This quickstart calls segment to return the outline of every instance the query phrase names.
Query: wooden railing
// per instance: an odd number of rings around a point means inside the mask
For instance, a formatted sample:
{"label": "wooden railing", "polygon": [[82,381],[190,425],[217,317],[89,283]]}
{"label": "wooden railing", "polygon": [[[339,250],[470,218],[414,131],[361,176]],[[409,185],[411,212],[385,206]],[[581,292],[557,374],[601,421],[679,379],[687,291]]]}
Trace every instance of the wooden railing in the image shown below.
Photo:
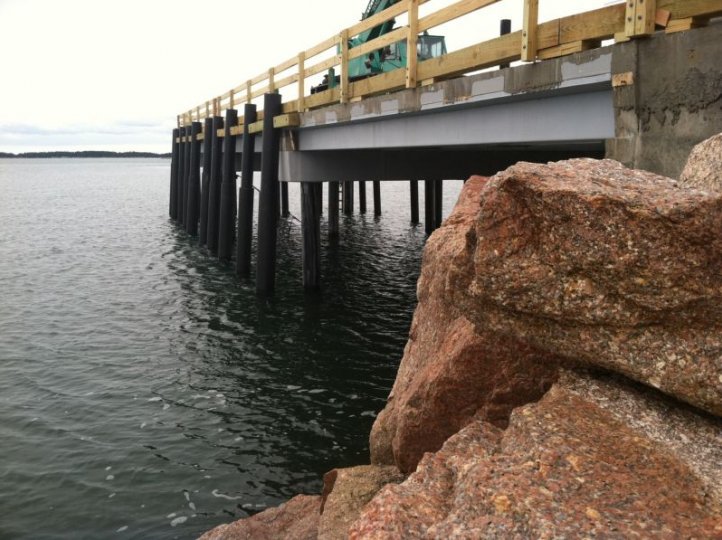
{"label": "wooden railing", "polygon": [[[431,84],[439,80],[519,60],[529,62],[561,56],[600,46],[602,40],[613,39],[617,42],[648,36],[659,28],[671,33],[704,25],[710,18],[722,14],[722,0],[634,0],[538,24],[538,0],[523,0],[523,26],[521,30],[454,51],[439,57],[418,61],[416,54],[418,35],[427,30],[471,14],[500,0],[462,0],[419,18],[419,6],[431,0],[402,0],[384,11],[352,25],[333,36],[218,96],[179,115],[177,119],[179,127],[219,114],[224,110],[237,108],[267,93],[278,92],[295,84],[298,97],[283,103],[283,114],[274,118],[274,127],[298,126],[298,113],[331,104],[360,100],[371,95]],[[349,61],[396,42],[406,40],[408,62],[405,69],[401,68],[354,82],[349,81]],[[406,14],[407,24],[362,45],[349,49],[349,39],[382,23]],[[306,81],[315,75],[328,72],[331,68],[338,69],[340,82],[337,87],[306,95]],[[261,131],[263,114],[261,110],[251,131]],[[236,126],[231,128],[231,134],[242,134],[243,117]]]}

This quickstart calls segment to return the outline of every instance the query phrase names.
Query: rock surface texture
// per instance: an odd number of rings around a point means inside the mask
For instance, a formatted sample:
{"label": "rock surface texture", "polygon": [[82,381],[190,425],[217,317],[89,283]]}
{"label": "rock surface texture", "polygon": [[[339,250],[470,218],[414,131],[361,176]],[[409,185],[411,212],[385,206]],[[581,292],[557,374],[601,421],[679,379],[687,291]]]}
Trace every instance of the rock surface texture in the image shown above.
{"label": "rock surface texture", "polygon": [[259,540],[263,539],[292,540],[315,540],[317,537],[321,496],[298,495],[279,507],[266,510],[251,517],[228,524],[218,526],[200,537],[200,540]]}
{"label": "rock surface texture", "polygon": [[714,538],[722,536],[722,501],[719,488],[722,477],[722,441],[719,420],[681,409],[659,393],[610,378],[564,372],[562,378],[539,402],[514,410],[509,427],[503,431],[477,419],[449,439],[438,453],[425,455],[415,472],[402,484],[385,487],[366,507],[350,530],[349,538],[380,539],[417,538],[576,538],[588,537],[641,538]]}
{"label": "rock surface texture", "polygon": [[448,294],[448,268],[472,270],[470,256],[474,241],[473,228],[481,194],[487,179],[473,176],[467,183],[454,210],[443,225],[427,242],[421,274],[417,286],[418,302],[404,354],[387,406],[375,421],[370,441],[372,463],[395,464],[404,472],[412,472],[424,453],[438,450],[447,438],[464,426],[475,414],[500,427],[506,427],[510,413],[514,407],[539,399],[555,379],[557,368],[555,356],[542,352],[517,339],[475,329],[472,323],[455,309]]}
{"label": "rock surface texture", "polygon": [[713,414],[722,415],[722,218],[722,195],[680,188],[675,181],[646,172],[630,170],[611,160],[578,159],[544,165],[521,162],[492,177],[482,190],[473,229],[466,232],[467,253],[437,270],[446,274],[446,296],[479,329],[508,336],[577,363],[602,367],[652,386]]}
{"label": "rock surface texture", "polygon": [[722,191],[722,132],[702,142],[695,146],[690,155],[683,171],[680,177],[680,184],[687,187],[708,191]]}

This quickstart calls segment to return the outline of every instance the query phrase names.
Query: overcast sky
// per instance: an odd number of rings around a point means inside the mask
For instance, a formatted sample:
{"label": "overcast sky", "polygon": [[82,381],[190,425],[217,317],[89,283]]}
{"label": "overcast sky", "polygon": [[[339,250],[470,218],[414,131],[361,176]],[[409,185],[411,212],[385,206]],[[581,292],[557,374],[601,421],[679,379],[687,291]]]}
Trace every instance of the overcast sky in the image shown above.
{"label": "overcast sky", "polygon": [[[170,151],[170,134],[177,114],[227,90],[310,47],[359,20],[368,0],[205,0],[201,1],[171,0],[0,0],[0,49],[3,53],[0,87],[0,152],[88,149]],[[511,18],[514,31],[520,26],[522,0],[504,0],[461,21],[430,31],[446,36],[449,51],[498,35],[499,18]],[[606,5],[610,0],[540,0],[540,20],[545,20]],[[431,0],[423,9],[432,10],[451,4],[455,0]]]}

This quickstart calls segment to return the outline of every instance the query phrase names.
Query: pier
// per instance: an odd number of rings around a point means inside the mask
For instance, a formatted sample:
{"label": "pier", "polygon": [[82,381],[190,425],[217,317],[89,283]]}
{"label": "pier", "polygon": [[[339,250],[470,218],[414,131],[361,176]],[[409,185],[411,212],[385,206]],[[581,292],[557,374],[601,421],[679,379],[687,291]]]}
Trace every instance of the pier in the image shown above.
{"label": "pier", "polygon": [[[463,0],[433,12],[419,10],[429,0],[401,0],[320,42],[226,92],[178,115],[173,133],[169,215],[215,257],[228,262],[234,252],[237,275],[244,280],[250,276],[254,198],[253,173],[261,172],[255,277],[257,292],[268,295],[275,287],[277,222],[288,214],[288,182],[301,182],[303,251],[299,256],[305,289],[320,288],[320,224],[322,191],[328,189],[329,236],[339,235],[339,213],[366,212],[372,207],[375,216],[383,216],[380,181],[407,181],[409,186],[409,224],[423,223],[428,235],[441,225],[443,185],[446,180],[464,180],[473,174],[491,175],[520,160],[543,162],[576,157],[614,158],[626,165],[676,177],[693,145],[722,130],[722,70],[719,66],[722,48],[722,0],[634,0],[550,21],[538,23],[539,0],[523,0],[522,29],[511,33],[509,21],[501,21],[499,37],[440,55],[419,56],[421,39],[438,26],[484,9],[497,0]],[[395,50],[405,50],[404,66],[362,78],[349,69],[368,56],[368,63]],[[379,36],[360,44],[358,36],[370,34]],[[424,192],[423,216],[419,208],[419,189]],[[395,19],[404,20],[398,28],[392,28]],[[371,205],[365,188],[371,185]]]}

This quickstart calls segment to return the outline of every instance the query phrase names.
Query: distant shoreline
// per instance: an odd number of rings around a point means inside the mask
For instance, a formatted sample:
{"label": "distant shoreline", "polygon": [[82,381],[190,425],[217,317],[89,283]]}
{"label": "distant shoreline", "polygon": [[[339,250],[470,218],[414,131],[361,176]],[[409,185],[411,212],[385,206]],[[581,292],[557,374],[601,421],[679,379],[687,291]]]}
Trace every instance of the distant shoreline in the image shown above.
{"label": "distant shoreline", "polygon": [[40,152],[10,153],[0,152],[0,159],[5,158],[100,158],[170,158],[172,154],[168,153],[136,152],[90,151],[52,151],[48,152]]}

